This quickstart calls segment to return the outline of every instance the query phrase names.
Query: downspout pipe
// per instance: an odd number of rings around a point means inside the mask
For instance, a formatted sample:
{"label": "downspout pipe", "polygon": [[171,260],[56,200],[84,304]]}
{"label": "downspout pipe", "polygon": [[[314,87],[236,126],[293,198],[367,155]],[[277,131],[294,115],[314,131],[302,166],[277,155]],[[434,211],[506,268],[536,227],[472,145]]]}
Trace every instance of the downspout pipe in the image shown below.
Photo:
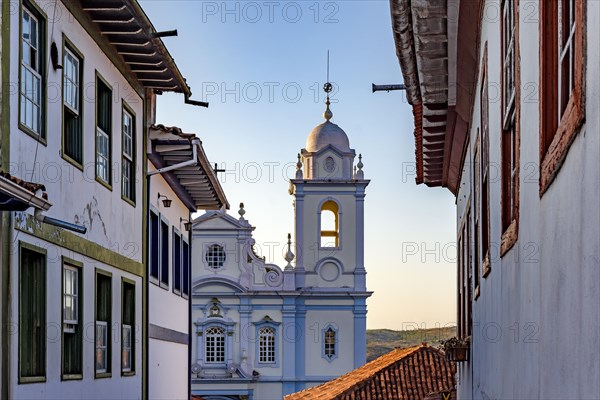
{"label": "downspout pipe", "polygon": [[191,105],[208,108],[209,107],[209,103],[207,102],[195,100],[192,100],[189,95],[186,94],[185,97],[184,102]]}
{"label": "downspout pipe", "polygon": [[187,161],[170,166],[161,168],[151,171],[147,172],[148,177],[158,174],[160,174],[189,166],[198,166],[198,147],[201,143],[199,139],[196,138],[191,141],[193,154],[192,159]]}
{"label": "downspout pipe", "polygon": [[34,214],[35,219],[40,222],[50,225],[56,226],[64,229],[76,232],[81,234],[85,234],[87,230],[86,226],[81,226],[54,218],[46,216],[43,211],[39,209],[35,209]]}

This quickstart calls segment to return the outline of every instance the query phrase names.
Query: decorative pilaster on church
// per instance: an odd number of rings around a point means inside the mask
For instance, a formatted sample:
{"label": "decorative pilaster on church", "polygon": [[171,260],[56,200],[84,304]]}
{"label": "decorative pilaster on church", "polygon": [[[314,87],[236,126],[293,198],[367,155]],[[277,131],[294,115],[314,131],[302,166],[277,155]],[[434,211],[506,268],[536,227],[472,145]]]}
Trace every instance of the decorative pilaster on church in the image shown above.
{"label": "decorative pilaster on church", "polygon": [[[364,245],[362,246],[356,246],[356,259],[355,282],[355,290],[360,291],[366,291],[366,270],[364,264]],[[362,191],[357,191],[356,196],[356,239],[357,243],[364,243],[364,204],[365,192],[364,194],[364,187]],[[362,169],[360,171],[362,174]]]}

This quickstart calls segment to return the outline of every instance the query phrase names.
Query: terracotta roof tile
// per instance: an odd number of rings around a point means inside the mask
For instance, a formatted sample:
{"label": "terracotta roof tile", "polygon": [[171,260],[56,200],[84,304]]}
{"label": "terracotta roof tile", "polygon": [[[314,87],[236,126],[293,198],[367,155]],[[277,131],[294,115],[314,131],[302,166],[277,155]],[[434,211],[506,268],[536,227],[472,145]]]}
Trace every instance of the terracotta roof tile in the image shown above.
{"label": "terracotta roof tile", "polygon": [[46,188],[43,184],[29,182],[13,176],[6,172],[0,170],[0,176],[11,181],[16,184],[29,191],[35,195],[38,190],[43,190],[41,197],[46,200],[48,199],[47,193],[45,192]]}
{"label": "terracotta roof tile", "polygon": [[286,396],[284,400],[422,400],[430,393],[453,389],[456,384],[455,378],[456,368],[454,363],[447,361],[443,351],[424,345],[394,350],[336,379],[315,387],[311,388]]}
{"label": "terracotta roof tile", "polygon": [[188,139],[190,140],[194,138],[196,138],[196,134],[184,133],[181,128],[173,126],[172,127],[168,127],[162,124],[153,124],[155,125],[151,125],[150,129],[156,130],[165,133],[169,134],[173,134],[182,138]]}

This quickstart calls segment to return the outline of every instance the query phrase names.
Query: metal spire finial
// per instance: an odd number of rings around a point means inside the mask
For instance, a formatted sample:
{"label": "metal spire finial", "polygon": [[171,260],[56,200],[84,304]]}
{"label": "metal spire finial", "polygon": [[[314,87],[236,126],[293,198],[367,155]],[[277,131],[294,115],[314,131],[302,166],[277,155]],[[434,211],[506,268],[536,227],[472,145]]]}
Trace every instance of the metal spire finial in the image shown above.
{"label": "metal spire finial", "polygon": [[327,56],[327,82],[329,82],[329,74],[330,68],[329,70],[330,62],[330,53],[328,49]]}
{"label": "metal spire finial", "polygon": [[332,85],[329,81],[330,61],[329,55],[329,51],[328,49],[327,56],[327,81],[324,85],[323,89],[326,94],[326,99],[325,103],[326,105],[326,109],[323,115],[324,118],[329,122],[333,115],[329,107],[330,105],[329,94],[332,90],[333,89]]}

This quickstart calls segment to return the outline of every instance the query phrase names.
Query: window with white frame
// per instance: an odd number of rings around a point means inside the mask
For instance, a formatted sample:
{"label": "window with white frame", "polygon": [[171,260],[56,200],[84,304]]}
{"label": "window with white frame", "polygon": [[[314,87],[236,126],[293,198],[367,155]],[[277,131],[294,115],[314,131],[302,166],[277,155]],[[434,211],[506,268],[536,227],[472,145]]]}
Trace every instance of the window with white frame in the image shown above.
{"label": "window with white frame", "polygon": [[97,178],[107,184],[111,184],[111,157],[110,157],[112,122],[112,90],[97,76],[96,83],[96,173]]}
{"label": "window with white frame", "polygon": [[78,299],[79,293],[79,272],[77,268],[69,265],[65,265],[63,271],[63,328],[65,333],[74,333],[79,319]]}
{"label": "window with white frame", "polygon": [[65,46],[63,64],[63,93],[64,105],[68,107],[74,114],[78,115],[80,111],[80,94],[79,90],[80,86],[80,59],[67,47]]}
{"label": "window with white frame", "polygon": [[271,327],[261,327],[258,332],[259,342],[259,363],[275,363],[275,328]]}
{"label": "window with white frame", "polygon": [[205,359],[206,363],[225,363],[225,329],[216,326],[212,326],[205,329],[204,336],[205,334]]}
{"label": "window with white frame", "polygon": [[134,340],[134,334],[133,327],[135,323],[135,284],[124,280],[122,284],[122,306],[121,349],[121,371],[128,374],[134,372],[134,350],[133,346]]}
{"label": "window with white frame", "polygon": [[337,333],[332,327],[328,327],[324,333],[324,354],[327,358],[331,359],[337,355],[337,351],[336,347],[337,343]]}
{"label": "window with white frame", "polygon": [[20,96],[19,121],[21,125],[36,135],[43,137],[44,89],[45,42],[44,33],[45,22],[41,17],[40,13],[33,8],[28,6],[27,2],[23,2],[21,25],[21,47]]}
{"label": "window with white frame", "polygon": [[83,370],[82,363],[83,327],[81,323],[81,318],[82,297],[80,292],[81,282],[81,268],[74,265],[66,261],[63,265],[62,276],[63,280],[62,287],[63,323],[62,346],[62,380],[75,379],[80,379]]}
{"label": "window with white frame", "polygon": [[503,120],[501,145],[502,167],[502,232],[506,232],[516,218],[518,193],[518,148],[516,118],[516,47],[517,43],[516,36],[516,20],[515,5],[518,0],[503,0],[502,5],[502,75],[502,91],[503,107],[502,116]]}
{"label": "window with white frame", "polygon": [[135,158],[134,160],[135,142],[134,138],[135,132],[134,116],[127,110],[123,109],[122,118],[122,193],[124,197],[135,202]]}
{"label": "window with white frame", "polygon": [[558,101],[559,101],[557,118],[559,125],[567,106],[574,88],[575,78],[575,41],[576,23],[575,12],[576,0],[559,0],[558,13],[558,89]]}
{"label": "window with white frame", "polygon": [[514,117],[513,111],[515,100],[515,23],[514,0],[504,0],[502,6],[503,38],[502,36],[503,54],[503,97],[504,110],[503,114],[504,120],[504,130],[511,124]]}
{"label": "window with white frame", "polygon": [[96,346],[95,344],[96,352],[96,373],[104,373],[108,372],[108,356],[107,352],[108,348],[108,327],[106,321],[96,321]]}
{"label": "window with white frame", "polygon": [[111,358],[110,345],[111,334],[109,328],[111,326],[112,312],[112,277],[104,273],[96,273],[96,310],[95,333],[95,370],[96,374],[103,374],[110,373]]}
{"label": "window with white frame", "polygon": [[77,163],[81,164],[83,161],[83,131],[81,113],[81,90],[82,60],[65,42],[63,53],[63,153]]}
{"label": "window with white frame", "polygon": [[226,257],[226,255],[223,246],[217,244],[213,244],[207,247],[205,258],[209,268],[214,269],[218,269],[223,267]]}
{"label": "window with white frame", "polygon": [[132,372],[132,329],[131,325],[122,324],[122,372]]}

